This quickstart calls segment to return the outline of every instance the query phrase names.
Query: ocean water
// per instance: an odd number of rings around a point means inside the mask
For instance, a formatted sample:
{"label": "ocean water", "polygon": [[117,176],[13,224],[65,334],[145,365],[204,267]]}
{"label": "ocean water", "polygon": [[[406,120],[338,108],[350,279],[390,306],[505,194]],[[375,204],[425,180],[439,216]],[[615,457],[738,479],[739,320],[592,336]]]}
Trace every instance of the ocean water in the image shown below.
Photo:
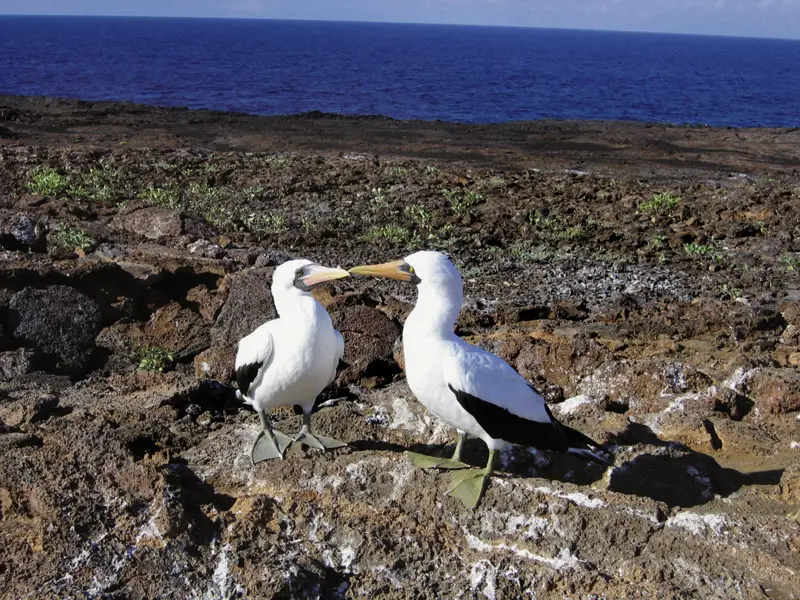
{"label": "ocean water", "polygon": [[0,94],[41,95],[98,100],[123,100],[158,105],[216,109],[270,115],[316,110],[349,114],[378,114],[399,118],[483,123],[541,119],[611,119],[734,126],[800,126],[800,41],[562,30],[396,24],[282,21],[80,17],[0,17]]}

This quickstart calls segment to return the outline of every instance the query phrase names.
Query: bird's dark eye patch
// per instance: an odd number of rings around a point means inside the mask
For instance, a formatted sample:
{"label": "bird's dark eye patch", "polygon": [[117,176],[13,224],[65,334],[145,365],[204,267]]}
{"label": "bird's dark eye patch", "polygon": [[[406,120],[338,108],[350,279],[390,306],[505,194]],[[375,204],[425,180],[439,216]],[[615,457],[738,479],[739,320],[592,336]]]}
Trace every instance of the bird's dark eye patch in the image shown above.
{"label": "bird's dark eye patch", "polygon": [[302,291],[307,291],[308,287],[302,279],[304,276],[308,274],[306,267],[300,267],[295,272],[294,287]]}
{"label": "bird's dark eye patch", "polygon": [[409,264],[404,262],[399,268],[400,271],[407,273],[411,275],[411,283],[416,284],[420,284],[421,280],[415,273],[415,269]]}

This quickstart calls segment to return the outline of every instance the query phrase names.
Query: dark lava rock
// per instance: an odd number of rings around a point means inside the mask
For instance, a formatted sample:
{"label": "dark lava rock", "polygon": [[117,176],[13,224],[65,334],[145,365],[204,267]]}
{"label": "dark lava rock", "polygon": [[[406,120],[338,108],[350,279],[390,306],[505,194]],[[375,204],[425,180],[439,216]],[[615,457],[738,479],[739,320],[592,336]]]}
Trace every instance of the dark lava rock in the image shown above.
{"label": "dark lava rock", "polygon": [[30,250],[40,252],[45,249],[46,241],[46,228],[36,220],[30,216],[22,214],[12,218],[2,228],[0,232],[0,245],[10,250]]}
{"label": "dark lava rock", "polygon": [[84,374],[89,368],[95,349],[94,340],[100,330],[102,318],[100,308],[93,300],[71,287],[63,286],[51,286],[44,289],[27,288],[12,297],[9,308],[8,323],[13,337],[26,345],[34,346],[44,359],[42,364],[48,372],[60,373],[76,376]]}
{"label": "dark lava rock", "polygon": [[0,381],[9,381],[18,376],[33,372],[36,368],[35,351],[25,348],[21,348],[14,351],[4,352],[0,353]]}
{"label": "dark lava rock", "polygon": [[393,357],[393,348],[401,331],[399,326],[378,309],[363,305],[337,307],[329,306],[329,310],[335,328],[341,332],[345,343],[345,350],[343,361],[349,366],[338,375],[338,381],[341,386],[371,377],[389,377],[400,371]]}
{"label": "dark lava rock", "polygon": [[229,290],[227,301],[221,310],[211,333],[213,342],[217,345],[235,345],[243,337],[250,333],[263,323],[278,316],[273,301],[270,287],[274,268],[254,268],[230,275],[228,284]]}

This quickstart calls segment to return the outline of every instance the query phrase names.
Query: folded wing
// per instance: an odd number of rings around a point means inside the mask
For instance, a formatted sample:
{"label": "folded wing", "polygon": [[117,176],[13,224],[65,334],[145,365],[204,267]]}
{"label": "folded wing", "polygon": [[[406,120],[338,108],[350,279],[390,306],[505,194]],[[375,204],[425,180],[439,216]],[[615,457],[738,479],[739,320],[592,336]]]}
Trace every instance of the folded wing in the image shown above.
{"label": "folded wing", "polygon": [[272,332],[278,320],[273,320],[262,325],[246,337],[240,340],[235,363],[235,376],[240,394],[245,397],[249,396],[251,386],[268,367],[273,355],[274,343]]}

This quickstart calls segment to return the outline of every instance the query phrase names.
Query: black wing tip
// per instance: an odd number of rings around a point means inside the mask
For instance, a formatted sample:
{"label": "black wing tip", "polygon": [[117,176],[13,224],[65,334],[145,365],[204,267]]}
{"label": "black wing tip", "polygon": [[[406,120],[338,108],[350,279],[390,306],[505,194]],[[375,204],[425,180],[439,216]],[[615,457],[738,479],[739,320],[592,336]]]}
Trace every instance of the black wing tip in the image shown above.
{"label": "black wing tip", "polygon": [[236,369],[235,373],[235,377],[237,384],[239,390],[243,396],[247,396],[252,383],[256,378],[263,363],[259,362],[249,363],[250,364],[243,365]]}

